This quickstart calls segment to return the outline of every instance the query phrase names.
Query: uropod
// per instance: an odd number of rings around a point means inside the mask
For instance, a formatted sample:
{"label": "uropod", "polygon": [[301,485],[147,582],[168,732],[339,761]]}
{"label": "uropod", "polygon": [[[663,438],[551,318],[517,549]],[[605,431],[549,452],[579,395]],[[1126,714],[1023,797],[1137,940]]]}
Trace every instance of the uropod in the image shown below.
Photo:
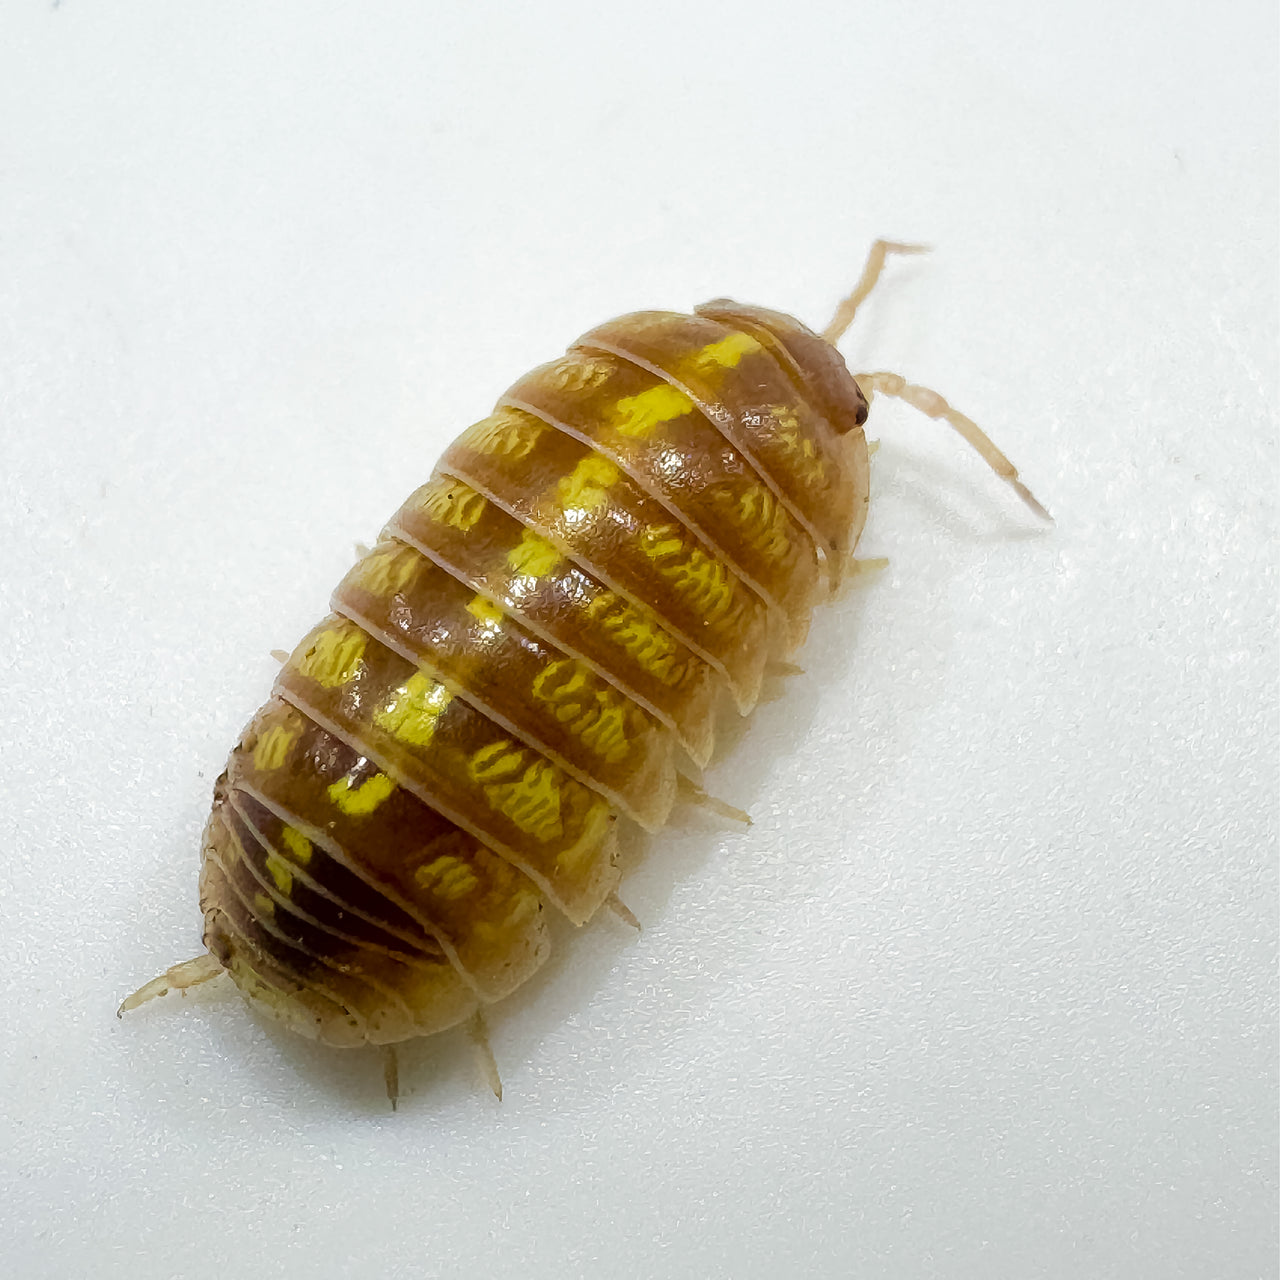
{"label": "uropod", "polygon": [[491,1085],[500,1090],[481,1011],[525,983],[549,955],[548,912],[583,926],[604,907],[632,920],[617,896],[617,819],[657,832],[681,795],[710,802],[694,781],[713,754],[716,718],[724,703],[749,714],[769,664],[783,664],[805,639],[812,610],[851,571],[869,500],[868,405],[876,392],[900,398],[957,430],[1040,517],[1048,515],[977,425],[936,394],[891,373],[850,374],[836,345],[891,254],[921,247],[876,241],[858,284],[821,335],[776,311],[718,299],[688,314],[643,311],[606,322],[509,388],[491,415],[464,431],[337,586],[327,615],[284,660],[271,697],[248,724],[217,783],[201,850],[200,894],[205,952],[147,983],[122,1003],[121,1012],[225,973],[254,1006],[298,1033],[335,1047],[386,1046],[387,1095],[398,1096],[395,1044],[464,1024],[478,1043]]}

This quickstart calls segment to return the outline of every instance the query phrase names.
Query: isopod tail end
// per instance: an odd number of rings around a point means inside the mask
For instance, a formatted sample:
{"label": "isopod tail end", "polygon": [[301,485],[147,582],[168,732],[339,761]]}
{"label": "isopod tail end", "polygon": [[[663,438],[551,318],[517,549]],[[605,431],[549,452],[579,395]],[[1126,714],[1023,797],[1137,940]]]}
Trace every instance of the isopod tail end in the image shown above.
{"label": "isopod tail end", "polygon": [[118,1018],[153,999],[164,996],[170,989],[185,990],[214,978],[223,971],[221,964],[211,953],[206,953],[173,966],[163,974],[145,984],[125,999],[117,1011]]}

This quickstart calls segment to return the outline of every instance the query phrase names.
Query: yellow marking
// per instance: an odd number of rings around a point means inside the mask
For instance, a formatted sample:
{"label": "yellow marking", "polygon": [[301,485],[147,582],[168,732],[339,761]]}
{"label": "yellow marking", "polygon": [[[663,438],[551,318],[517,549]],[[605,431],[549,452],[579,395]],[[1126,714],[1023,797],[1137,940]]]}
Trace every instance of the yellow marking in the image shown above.
{"label": "yellow marking", "polygon": [[523,530],[520,543],[509,551],[506,558],[508,566],[517,574],[534,578],[542,577],[552,573],[562,560],[561,554],[552,544],[527,528]]}
{"label": "yellow marking", "polygon": [[690,607],[710,624],[719,623],[733,608],[736,582],[727,566],[695,546],[687,547],[676,523],[647,526],[641,537],[642,550]]}
{"label": "yellow marking", "polygon": [[589,748],[609,763],[618,763],[629,755],[629,746],[626,734],[626,708],[621,705],[607,703],[595,709],[595,720],[581,732],[582,739]]}
{"label": "yellow marking", "polygon": [[819,454],[814,441],[802,432],[797,415],[791,406],[770,406],[769,412],[778,423],[778,429],[774,434],[774,438],[790,456],[790,464],[798,475],[808,484],[823,485],[826,479],[826,462]]}
{"label": "yellow marking", "polygon": [[253,765],[255,769],[264,772],[271,771],[283,765],[298,735],[297,729],[288,729],[281,725],[272,725],[256,741],[253,752]]}
{"label": "yellow marking", "polygon": [[525,758],[525,752],[517,747],[508,739],[500,739],[481,748],[475,753],[468,765],[468,772],[473,781],[482,782],[487,779],[507,775],[521,767]]}
{"label": "yellow marking", "polygon": [[510,900],[511,908],[502,922],[505,927],[509,929],[517,927],[538,913],[540,905],[540,899],[537,893],[529,889],[518,889]]}
{"label": "yellow marking", "polygon": [[561,817],[561,783],[559,771],[545,759],[530,759],[530,753],[518,748],[507,738],[484,746],[473,755],[468,765],[470,778],[481,785],[490,804],[521,830],[544,842],[563,835]]}
{"label": "yellow marking", "polygon": [[458,481],[437,480],[430,483],[419,503],[420,509],[436,522],[456,528],[462,532],[468,531],[479,521],[487,506],[487,500],[480,494]]}
{"label": "yellow marking", "polygon": [[280,837],[281,843],[291,858],[304,866],[308,865],[312,856],[312,843],[301,831],[294,827],[286,825],[282,828]]}
{"label": "yellow marking", "polygon": [[608,379],[613,370],[613,364],[607,357],[576,355],[568,355],[548,366],[543,377],[557,390],[573,393],[594,389]]}
{"label": "yellow marking", "polygon": [[599,622],[612,640],[629,654],[636,663],[670,688],[683,683],[689,672],[689,662],[679,662],[679,649],[674,639],[658,625],[651,616],[611,592],[605,592],[591,601],[587,609],[588,616]]}
{"label": "yellow marking", "polygon": [[253,903],[259,917],[273,917],[275,912],[275,902],[266,894],[259,891],[254,894]]}
{"label": "yellow marking", "polygon": [[618,691],[602,686],[583,665],[572,659],[562,659],[549,664],[534,680],[530,690],[534,699],[551,707],[556,719],[595,753],[610,763],[617,763],[629,755],[629,744],[626,731],[628,704]]}
{"label": "yellow marking", "polygon": [[472,893],[479,886],[479,881],[472,868],[457,857],[445,855],[437,858],[431,863],[419,867],[415,873],[415,881],[426,891],[447,901],[455,901]]}
{"label": "yellow marking", "polygon": [[593,511],[609,503],[608,487],[616,483],[621,475],[620,469],[606,458],[593,452],[584,457],[575,467],[572,473],[557,483],[557,496],[565,511]]}
{"label": "yellow marking", "polygon": [[683,416],[693,409],[693,402],[683,392],[665,383],[660,383],[637,395],[620,399],[610,413],[612,425],[620,434],[630,437],[645,436],[661,423]]}
{"label": "yellow marking", "polygon": [[476,594],[466,606],[467,612],[487,627],[496,628],[503,624],[505,616],[504,611],[492,601],[484,596]]}
{"label": "yellow marking", "polygon": [[588,870],[593,859],[598,850],[598,841],[590,839],[581,839],[573,845],[562,850],[555,859],[557,869],[570,877],[578,877]]}
{"label": "yellow marking", "polygon": [[539,912],[542,900],[536,891],[528,888],[521,888],[516,890],[505,900],[508,907],[506,914],[496,921],[480,920],[471,927],[475,939],[493,946],[500,945],[509,939],[511,933],[519,929]]}
{"label": "yellow marking", "polygon": [[344,626],[337,629],[328,629],[320,633],[295,667],[299,675],[314,681],[326,689],[333,689],[347,683],[357,675],[362,664],[366,636],[358,627]]}
{"label": "yellow marking", "polygon": [[658,526],[650,525],[645,528],[641,536],[642,549],[649,560],[660,561],[681,553],[684,548],[684,541],[673,522]]}
{"label": "yellow marking", "polygon": [[377,773],[358,786],[352,786],[352,775],[345,776],[327,788],[327,794],[340,811],[351,816],[368,816],[395,791],[395,783],[385,774]]}
{"label": "yellow marking", "polygon": [[460,437],[458,443],[483,455],[498,455],[515,460],[524,458],[532,451],[546,428],[540,420],[518,410],[508,408],[500,410],[468,428]]}
{"label": "yellow marking", "polygon": [[750,545],[763,555],[772,558],[782,558],[790,552],[791,544],[788,529],[789,523],[786,511],[767,487],[759,483],[751,485],[736,495],[720,492],[716,494],[717,503],[725,517],[741,530]]}
{"label": "yellow marking", "polygon": [[401,741],[414,746],[425,747],[432,741],[439,718],[448,706],[453,696],[444,685],[420,672],[415,672],[409,679],[394,689],[374,712],[374,723]]}
{"label": "yellow marking", "polygon": [[293,877],[290,867],[277,853],[269,853],[266,859],[265,866],[277,888],[282,894],[289,895],[292,889]]}
{"label": "yellow marking", "polygon": [[761,343],[749,334],[734,331],[724,338],[700,349],[692,356],[691,363],[698,372],[706,374],[713,372],[718,368],[735,368],[744,356],[762,349]]}
{"label": "yellow marking", "polygon": [[358,585],[375,596],[386,596],[401,591],[413,577],[421,562],[416,552],[408,546],[396,546],[385,548],[376,548],[359,562],[354,568],[354,578]]}
{"label": "yellow marking", "polygon": [[566,658],[552,662],[535,678],[532,687],[533,696],[540,701],[555,702],[582,691],[588,683],[589,676],[585,668],[575,660]]}

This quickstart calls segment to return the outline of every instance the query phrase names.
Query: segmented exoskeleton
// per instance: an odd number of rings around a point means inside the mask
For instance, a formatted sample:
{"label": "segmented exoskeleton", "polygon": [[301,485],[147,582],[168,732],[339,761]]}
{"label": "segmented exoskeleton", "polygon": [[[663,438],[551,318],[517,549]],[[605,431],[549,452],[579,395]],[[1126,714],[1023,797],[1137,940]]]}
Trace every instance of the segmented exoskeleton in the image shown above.
{"label": "segmented exoskeleton", "polygon": [[523,983],[548,955],[546,907],[584,924],[615,894],[615,822],[620,814],[653,832],[666,823],[680,776],[708,762],[720,702],[750,712],[768,662],[786,658],[805,638],[813,605],[837,585],[863,529],[868,501],[867,393],[895,393],[955,425],[1034,506],[1012,468],[970,421],[894,375],[851,376],[833,344],[878,273],[890,245],[878,243],[859,286],[823,337],[780,313],[718,300],[688,315],[643,311],[594,328],[561,357],[518,380],[490,415],[464,432],[337,587],[327,616],[284,662],[272,697],[249,724],[218,783],[204,839],[200,890],[208,955],[178,966],[128,999],[124,1007],[226,970],[247,997],[295,1030],[332,1045],[389,1044],[456,1025]]}

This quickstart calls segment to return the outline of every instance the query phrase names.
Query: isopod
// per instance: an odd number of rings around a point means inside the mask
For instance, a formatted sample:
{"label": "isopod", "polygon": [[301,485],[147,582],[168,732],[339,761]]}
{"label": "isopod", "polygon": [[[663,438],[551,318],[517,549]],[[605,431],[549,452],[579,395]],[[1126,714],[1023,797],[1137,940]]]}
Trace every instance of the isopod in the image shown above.
{"label": "isopod", "polygon": [[[858,285],[821,336],[777,311],[718,300],[687,314],[643,311],[606,322],[512,385],[490,416],[465,430],[337,587],[328,616],[284,660],[272,696],[247,726],[218,781],[202,844],[200,895],[206,953],[172,968],[125,999],[120,1012],[225,972],[253,1005],[297,1032],[332,1046],[391,1045],[464,1023],[485,1044],[480,1012],[527,981],[548,956],[548,908],[582,926],[606,905],[628,917],[617,896],[616,824],[620,816],[653,833],[713,754],[716,714],[726,700],[745,716],[757,701],[767,665],[781,663],[804,641],[813,607],[848,571],[869,507],[869,449],[863,427],[875,392],[898,397],[954,427],[1041,517],[1046,514],[987,436],[937,395],[889,373],[851,375],[835,346],[882,270],[887,254],[920,247],[876,241]],[[393,1051],[387,1060],[387,1093],[397,1096]]]}

